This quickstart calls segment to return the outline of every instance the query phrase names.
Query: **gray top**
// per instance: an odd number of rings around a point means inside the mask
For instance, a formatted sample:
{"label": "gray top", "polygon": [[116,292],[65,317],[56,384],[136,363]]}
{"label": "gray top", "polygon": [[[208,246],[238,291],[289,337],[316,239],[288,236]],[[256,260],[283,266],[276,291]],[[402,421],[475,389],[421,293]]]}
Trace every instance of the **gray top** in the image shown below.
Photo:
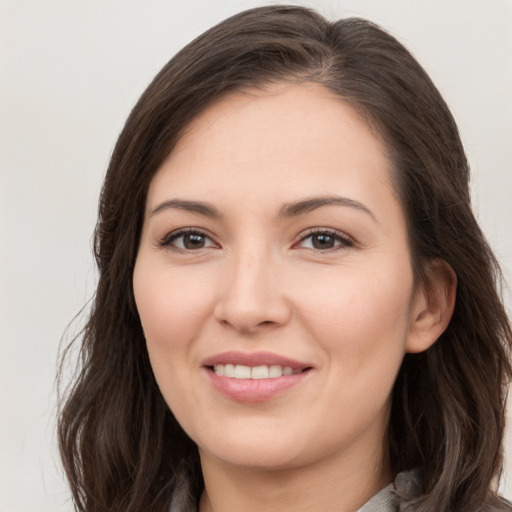
{"label": "gray top", "polygon": [[394,493],[395,487],[393,482],[380,491],[374,496],[364,505],[356,512],[394,512],[397,510],[396,497]]}
{"label": "gray top", "polygon": [[[399,473],[393,482],[381,490],[356,512],[399,512],[403,510],[400,503],[414,498],[422,493],[420,472],[416,470]],[[178,477],[178,482],[169,508],[169,512],[197,512],[197,504],[190,501],[190,496],[186,480]]]}
{"label": "gray top", "polygon": [[400,512],[400,507],[398,495],[402,497],[406,496],[411,497],[417,496],[421,493],[421,489],[419,471],[414,471],[402,472],[397,475],[394,482],[385,487],[374,496],[356,512]]}

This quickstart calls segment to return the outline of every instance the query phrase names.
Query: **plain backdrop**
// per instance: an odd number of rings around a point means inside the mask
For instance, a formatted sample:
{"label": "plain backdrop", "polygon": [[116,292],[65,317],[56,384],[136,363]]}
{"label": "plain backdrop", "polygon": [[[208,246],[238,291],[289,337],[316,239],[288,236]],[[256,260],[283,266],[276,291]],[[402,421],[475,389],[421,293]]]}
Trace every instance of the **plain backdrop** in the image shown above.
{"label": "plain backdrop", "polygon": [[[0,0],[0,408],[0,512],[72,511],[54,446],[55,400],[54,380],[59,343],[68,324],[94,291],[95,275],[90,244],[95,221],[97,198],[110,153],[128,112],[151,78],[178,49],[213,24],[238,11],[268,2],[249,0]],[[313,7],[330,17],[362,16],[381,24],[405,43],[431,75],[451,107],[460,128],[472,167],[475,211],[501,263],[508,281],[512,282],[512,0],[322,0],[295,2]],[[512,498],[512,443],[508,433],[508,468],[501,486],[507,496]],[[507,302],[510,307],[510,290],[506,289]],[[76,322],[67,337],[78,329]]]}

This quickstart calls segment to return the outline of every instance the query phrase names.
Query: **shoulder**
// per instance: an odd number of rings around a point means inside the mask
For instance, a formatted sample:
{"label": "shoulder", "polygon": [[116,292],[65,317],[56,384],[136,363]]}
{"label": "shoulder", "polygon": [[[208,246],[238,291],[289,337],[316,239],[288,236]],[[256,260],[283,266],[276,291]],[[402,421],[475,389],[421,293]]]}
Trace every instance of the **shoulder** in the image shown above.
{"label": "shoulder", "polygon": [[421,475],[418,470],[400,472],[395,478],[394,482],[385,487],[374,496],[363,506],[356,512],[395,512],[402,511],[402,505],[409,503],[415,498],[421,495],[423,491],[421,484]]}
{"label": "shoulder", "polygon": [[[429,507],[425,510],[424,505],[418,507],[416,499],[425,494],[424,481],[421,470],[415,469],[415,470],[402,472],[397,475],[393,484],[393,493],[396,497],[394,512],[426,512]],[[480,505],[471,510],[456,510],[452,512],[512,512],[512,504],[507,500],[495,494],[490,498],[488,503],[484,505]],[[381,509],[387,512],[388,509]],[[363,508],[363,512],[367,512]]]}

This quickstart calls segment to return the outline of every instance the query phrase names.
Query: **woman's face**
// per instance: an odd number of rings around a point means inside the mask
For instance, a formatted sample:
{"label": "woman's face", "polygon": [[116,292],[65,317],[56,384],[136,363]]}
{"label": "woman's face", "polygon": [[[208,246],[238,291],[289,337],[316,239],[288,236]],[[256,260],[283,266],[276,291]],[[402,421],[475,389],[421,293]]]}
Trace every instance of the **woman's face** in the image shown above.
{"label": "woman's face", "polygon": [[192,124],[154,177],[149,189],[145,219],[133,280],[134,292],[155,377],[167,403],[184,430],[198,445],[202,459],[258,468],[288,468],[328,460],[343,460],[357,465],[367,458],[382,459],[392,386],[405,352],[414,344],[414,327],[419,308],[413,280],[404,214],[392,187],[389,164],[383,145],[349,106],[317,84],[280,85],[261,90],[233,93],[208,108]]}

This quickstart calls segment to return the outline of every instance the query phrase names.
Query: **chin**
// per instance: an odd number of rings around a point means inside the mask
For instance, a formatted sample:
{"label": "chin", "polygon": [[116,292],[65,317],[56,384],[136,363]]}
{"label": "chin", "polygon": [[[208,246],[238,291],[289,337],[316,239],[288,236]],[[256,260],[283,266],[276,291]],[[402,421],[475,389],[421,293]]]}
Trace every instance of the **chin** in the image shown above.
{"label": "chin", "polygon": [[261,436],[245,437],[241,439],[233,439],[233,437],[227,437],[216,443],[209,443],[204,448],[200,447],[199,450],[201,457],[214,458],[229,465],[254,469],[269,470],[275,470],[286,469],[307,463],[307,456],[304,449],[297,440],[273,439],[267,439]]}

